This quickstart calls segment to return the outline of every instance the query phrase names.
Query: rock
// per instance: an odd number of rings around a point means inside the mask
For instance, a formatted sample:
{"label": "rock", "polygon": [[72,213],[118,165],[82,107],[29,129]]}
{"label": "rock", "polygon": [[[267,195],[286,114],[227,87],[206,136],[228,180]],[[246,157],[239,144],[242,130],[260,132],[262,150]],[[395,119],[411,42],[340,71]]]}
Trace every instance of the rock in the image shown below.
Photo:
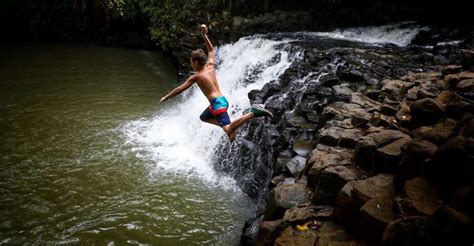
{"label": "rock", "polygon": [[294,140],[292,148],[293,151],[299,155],[304,157],[308,156],[311,152],[313,148],[314,145],[312,141],[303,138],[299,138],[295,140]]}
{"label": "rock", "polygon": [[290,246],[295,245],[293,246],[306,245],[315,245],[317,238],[318,240],[318,235],[317,231],[311,230],[300,231],[290,226],[288,226],[275,241],[274,244],[276,246]]}
{"label": "rock", "polygon": [[429,235],[432,235],[433,240],[435,241],[437,245],[447,245],[452,244],[455,238],[456,245],[471,245],[474,241],[474,237],[473,233],[474,228],[472,223],[472,219],[465,214],[449,207],[445,205],[436,210],[434,214],[428,217],[427,222],[427,228],[429,228]]}
{"label": "rock", "polygon": [[336,75],[332,74],[329,74],[322,76],[319,81],[320,86],[331,87],[339,83],[340,81],[338,77]]}
{"label": "rock", "polygon": [[310,130],[314,130],[316,127],[317,126],[313,124],[306,121],[303,117],[299,116],[293,116],[288,119],[288,123],[292,126],[296,127],[299,129]]}
{"label": "rock", "polygon": [[456,86],[457,90],[463,92],[470,92],[474,91],[474,79],[467,79],[460,81]]}
{"label": "rock", "polygon": [[460,135],[466,138],[474,138],[474,118],[471,118],[462,128],[460,132]]}
{"label": "rock", "polygon": [[435,100],[441,105],[445,105],[454,99],[455,95],[450,91],[444,90],[446,91],[443,91],[437,96]]}
{"label": "rock", "polygon": [[277,83],[268,83],[264,85],[261,91],[263,101],[264,101],[271,96],[276,94],[280,92],[281,90],[281,85]]}
{"label": "rock", "polygon": [[381,241],[383,233],[388,224],[393,221],[394,215],[392,209],[392,201],[391,197],[385,197],[382,199],[378,198],[372,199],[364,204],[360,210],[360,227],[364,229],[360,230],[360,231],[364,238],[368,239],[372,241],[377,242]]}
{"label": "rock", "polygon": [[312,152],[308,160],[306,170],[308,170],[307,174],[308,176],[308,187],[314,188],[318,182],[321,172],[328,167],[332,166],[345,165],[351,165],[353,162],[354,154],[353,150],[337,147],[330,147],[325,145],[319,144]]}
{"label": "rock", "polygon": [[433,57],[435,58],[433,59],[436,64],[444,65],[449,63],[449,62],[446,57],[445,57],[441,55],[437,55]]}
{"label": "rock", "polygon": [[437,150],[433,157],[432,161],[428,162],[424,170],[424,174],[434,183],[436,187],[441,188],[445,191],[452,191],[459,187],[462,187],[474,180],[474,139],[457,136],[449,140]]}
{"label": "rock", "polygon": [[291,208],[304,203],[308,201],[309,195],[305,186],[301,184],[291,184],[289,185],[282,185],[278,186],[273,190],[274,192],[275,203],[276,207],[280,207],[286,209]]}
{"label": "rock", "polygon": [[[379,225],[380,221],[388,221],[387,217],[391,217],[390,211],[381,211],[376,204],[383,204],[384,209],[390,205],[394,195],[393,182],[393,175],[384,174],[380,174],[370,178],[361,180],[348,182],[341,190],[337,196],[334,211],[334,216],[349,232],[353,232],[358,235],[360,234],[364,234],[363,230],[371,231],[362,226],[369,226],[371,230],[374,228],[379,228],[377,232],[381,234]],[[368,201],[372,201],[365,208],[363,212],[361,209]],[[378,234],[375,237],[381,236]]]}
{"label": "rock", "polygon": [[354,180],[358,180],[367,177],[366,173],[361,170],[356,166],[352,165],[339,165],[335,166],[330,166],[324,169],[321,173],[319,177],[318,182],[315,189],[313,200],[316,204],[334,204],[336,196],[343,186],[348,182]]}
{"label": "rock", "polygon": [[333,209],[332,207],[328,206],[310,206],[308,207],[296,207],[286,210],[283,219],[284,220],[292,224],[299,224],[312,219],[316,219],[321,220],[321,219],[326,220],[330,219],[332,217]]}
{"label": "rock", "polygon": [[474,70],[474,50],[470,49],[472,50],[463,50],[462,63],[462,65],[465,70]]}
{"label": "rock", "polygon": [[358,113],[362,114],[366,113],[366,111],[362,109],[360,105],[350,103],[346,103],[338,101],[331,104],[327,106],[323,109],[322,116],[327,120],[334,119],[332,118],[339,117],[348,118],[352,116],[353,114]]}
{"label": "rock", "polygon": [[443,75],[454,74],[458,73],[462,71],[462,66],[460,65],[448,65],[444,67],[443,67],[441,71]]}
{"label": "rock", "polygon": [[355,147],[357,141],[362,135],[362,131],[358,129],[347,129],[335,126],[331,126],[321,129],[319,141],[320,143],[332,146],[339,146],[352,148]]}
{"label": "rock", "polygon": [[435,188],[428,182],[426,178],[421,176],[408,181],[404,184],[404,194],[403,211],[406,215],[431,215],[438,209],[443,205],[440,201],[440,197],[437,192]]}
{"label": "rock", "polygon": [[428,222],[426,217],[414,216],[410,217],[398,219],[390,223],[386,228],[383,234],[382,244],[386,246],[399,246],[422,245],[437,245],[433,238],[432,232],[429,231],[428,226]]}
{"label": "rock", "polygon": [[436,125],[430,130],[421,134],[420,138],[429,141],[438,145],[441,145],[446,142],[449,138],[455,134],[455,132],[454,131],[457,125],[456,121],[455,121],[451,119],[446,119],[446,120]]}
{"label": "rock", "polygon": [[259,229],[258,234],[256,238],[256,242],[254,242],[258,245],[264,245],[266,244],[273,243],[275,240],[279,235],[285,228],[287,226],[287,222],[282,219],[278,219],[280,220],[270,221],[262,221],[259,226]]}
{"label": "rock", "polygon": [[344,69],[338,69],[337,74],[338,77],[342,80],[344,80],[350,82],[363,82],[365,79],[362,73],[359,71],[353,69],[351,70],[343,68]]}
{"label": "rock", "polygon": [[369,98],[361,93],[352,93],[350,98],[350,102],[354,104],[357,104],[364,108],[366,108],[379,109],[381,105],[380,102],[375,101]]}
{"label": "rock", "polygon": [[384,84],[382,88],[382,92],[387,95],[395,99],[401,99],[405,94],[413,85],[413,83],[399,80],[385,80],[381,82]]}
{"label": "rock", "polygon": [[389,144],[401,138],[410,139],[408,135],[396,130],[388,130],[384,129],[374,134],[373,133],[374,140],[378,147],[384,146]]}
{"label": "rock", "polygon": [[389,198],[393,198],[394,194],[394,190],[393,183],[394,176],[387,174],[380,174],[364,180],[352,181],[353,183],[352,188],[351,195],[355,202],[361,206],[371,199],[377,198],[380,200],[384,200],[388,197]]}
{"label": "rock", "polygon": [[336,85],[332,87],[334,92],[334,96],[336,101],[340,101],[349,102],[350,98],[350,94],[355,93],[350,89],[348,84],[344,84],[342,85]]}
{"label": "rock", "polygon": [[335,245],[357,245],[357,240],[345,231],[344,228],[337,224],[329,221],[323,222],[319,230],[311,230],[300,231],[292,227],[287,227],[283,232],[277,239],[274,245],[295,245],[293,246],[308,245],[324,246]]}
{"label": "rock", "polygon": [[361,128],[365,128],[368,123],[369,123],[371,119],[371,115],[365,111],[354,111],[352,115],[351,116],[351,124],[355,127]]}
{"label": "rock", "polygon": [[460,81],[458,75],[456,74],[450,74],[446,76],[445,76],[444,80],[446,83],[449,89],[450,88],[455,88],[457,84]]}
{"label": "rock", "polygon": [[462,72],[458,74],[459,79],[461,80],[470,79],[474,79],[474,72],[466,71],[464,72]]}
{"label": "rock", "polygon": [[391,116],[395,116],[397,112],[397,108],[394,107],[386,104],[383,104],[380,109],[380,112],[383,114]]}
{"label": "rock", "polygon": [[276,161],[275,170],[277,173],[281,173],[286,167],[286,164],[292,159],[293,155],[291,151],[289,150],[282,150],[281,152],[280,150],[278,157]]}
{"label": "rock", "polygon": [[395,176],[394,181],[394,185],[397,190],[401,190],[405,182],[418,176],[421,175],[423,169],[427,159],[431,158],[435,153],[437,149],[437,146],[430,142],[423,140],[413,140],[406,145],[406,149],[403,154],[403,156],[398,169]]}
{"label": "rock", "polygon": [[275,187],[282,183],[287,177],[287,176],[283,174],[279,174],[281,175],[275,176],[276,177],[272,178],[271,183],[273,186],[274,187]]}
{"label": "rock", "polygon": [[418,100],[411,104],[410,110],[414,123],[418,125],[426,125],[435,123],[439,120],[443,113],[443,111],[438,103],[434,100],[430,98],[426,98],[424,99]]}
{"label": "rock", "polygon": [[377,154],[376,161],[378,164],[375,169],[376,172],[387,172],[392,173],[396,171],[398,167],[398,164],[401,159],[402,149],[410,140],[410,138],[401,138],[389,144],[377,149]]}
{"label": "rock", "polygon": [[298,156],[293,157],[286,165],[287,168],[290,172],[295,178],[298,177],[303,170],[305,166],[306,160],[306,158],[302,156],[296,155]]}

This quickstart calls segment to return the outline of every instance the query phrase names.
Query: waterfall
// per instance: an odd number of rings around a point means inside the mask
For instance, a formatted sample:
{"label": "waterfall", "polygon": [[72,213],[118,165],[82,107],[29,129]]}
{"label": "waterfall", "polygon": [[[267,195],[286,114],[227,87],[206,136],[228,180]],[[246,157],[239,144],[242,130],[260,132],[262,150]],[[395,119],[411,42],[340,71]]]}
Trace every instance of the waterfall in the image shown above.
{"label": "waterfall", "polygon": [[[153,118],[135,120],[124,125],[123,130],[129,144],[136,156],[152,164],[150,175],[163,172],[190,177],[196,177],[208,184],[234,188],[240,187],[247,193],[258,198],[263,194],[271,175],[272,152],[270,148],[268,130],[274,130],[274,125],[268,125],[267,119],[256,119],[239,129],[237,140],[231,145],[221,128],[199,121],[199,116],[209,103],[196,85],[187,91],[163,106]],[[400,46],[407,46],[419,31],[427,28],[405,23],[378,27],[355,28],[324,33],[314,32],[285,33],[244,37],[232,44],[228,44],[217,48],[216,56],[217,76],[222,93],[228,98],[230,105],[228,112],[232,120],[243,115],[250,106],[248,94],[251,90],[260,89],[267,83],[274,83],[296,61],[303,58],[303,51],[291,43],[295,41],[316,41],[324,39],[355,41],[370,45],[393,44]],[[321,76],[336,70],[340,61],[330,61],[326,66],[293,82],[290,90],[281,96],[293,97],[302,91],[309,81],[319,80]]]}

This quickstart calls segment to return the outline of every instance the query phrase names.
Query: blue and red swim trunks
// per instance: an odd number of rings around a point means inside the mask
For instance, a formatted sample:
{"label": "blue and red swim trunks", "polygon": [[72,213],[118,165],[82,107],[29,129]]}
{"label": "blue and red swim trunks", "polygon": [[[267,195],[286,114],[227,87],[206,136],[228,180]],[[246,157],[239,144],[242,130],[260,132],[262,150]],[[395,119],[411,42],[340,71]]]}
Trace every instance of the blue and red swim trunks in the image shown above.
{"label": "blue and red swim trunks", "polygon": [[230,124],[231,123],[227,110],[229,106],[227,99],[223,96],[220,97],[217,97],[212,99],[209,106],[204,110],[200,116],[200,120],[206,121],[213,118],[217,120],[218,124],[222,127]]}

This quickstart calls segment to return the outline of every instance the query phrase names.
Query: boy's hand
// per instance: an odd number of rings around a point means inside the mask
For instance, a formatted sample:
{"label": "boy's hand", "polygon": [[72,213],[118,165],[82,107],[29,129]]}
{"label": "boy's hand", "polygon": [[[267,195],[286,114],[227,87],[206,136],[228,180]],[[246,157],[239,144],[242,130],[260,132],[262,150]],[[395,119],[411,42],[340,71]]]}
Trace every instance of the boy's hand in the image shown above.
{"label": "boy's hand", "polygon": [[160,100],[159,104],[160,102],[160,104],[167,100],[167,98],[166,97],[162,97]]}
{"label": "boy's hand", "polygon": [[202,24],[200,30],[201,30],[201,34],[204,35],[206,35],[208,31],[207,26],[204,24]]}

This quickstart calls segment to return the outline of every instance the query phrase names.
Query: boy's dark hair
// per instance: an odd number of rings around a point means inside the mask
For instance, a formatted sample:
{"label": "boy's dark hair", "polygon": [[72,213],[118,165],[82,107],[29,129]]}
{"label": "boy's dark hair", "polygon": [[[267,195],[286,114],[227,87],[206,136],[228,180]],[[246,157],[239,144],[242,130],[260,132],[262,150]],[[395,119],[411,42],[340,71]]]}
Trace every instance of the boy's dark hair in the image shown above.
{"label": "boy's dark hair", "polygon": [[207,56],[203,50],[202,49],[199,49],[192,51],[191,55],[191,59],[193,62],[197,62],[202,66],[204,66],[207,62]]}

